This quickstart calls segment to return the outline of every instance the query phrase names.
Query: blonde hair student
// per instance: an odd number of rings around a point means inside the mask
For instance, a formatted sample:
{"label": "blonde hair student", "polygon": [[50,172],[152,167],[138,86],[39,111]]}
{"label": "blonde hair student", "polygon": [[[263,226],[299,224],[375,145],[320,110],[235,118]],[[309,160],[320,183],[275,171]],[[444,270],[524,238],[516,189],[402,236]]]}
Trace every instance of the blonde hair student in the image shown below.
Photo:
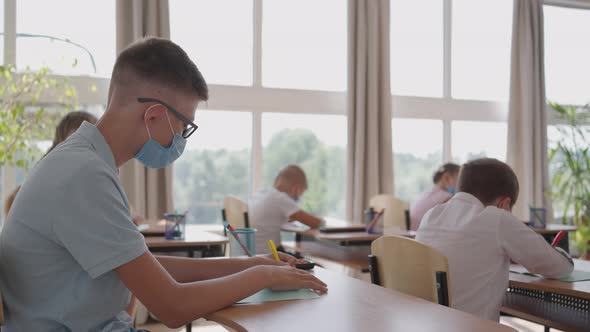
{"label": "blonde hair student", "polygon": [[294,221],[298,221],[312,228],[318,228],[321,224],[323,220],[301,209],[299,205],[300,199],[308,187],[307,178],[302,168],[296,165],[288,165],[281,169],[276,177],[272,188],[259,191],[250,199],[248,206],[249,219],[253,226],[257,229],[256,242],[256,247],[258,252],[269,252],[266,244],[269,239],[278,245],[280,242],[280,234],[281,226],[285,223]]}
{"label": "blonde hair student", "polygon": [[567,276],[573,269],[573,262],[567,253],[559,248],[553,248],[540,236],[510,213],[518,197],[519,185],[516,175],[508,165],[496,159],[483,158],[468,162],[462,166],[458,181],[459,192],[446,203],[437,206],[426,213],[417,232],[416,240],[437,249],[447,257],[449,265],[451,307],[467,312],[486,319],[498,321],[500,305],[508,284],[508,274],[511,260],[523,265],[530,272],[552,278]]}

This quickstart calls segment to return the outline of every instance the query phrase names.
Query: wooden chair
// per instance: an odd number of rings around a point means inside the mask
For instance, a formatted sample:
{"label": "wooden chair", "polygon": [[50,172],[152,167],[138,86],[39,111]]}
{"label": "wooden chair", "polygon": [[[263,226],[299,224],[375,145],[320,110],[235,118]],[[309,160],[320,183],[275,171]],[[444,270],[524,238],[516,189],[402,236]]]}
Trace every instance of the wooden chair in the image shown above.
{"label": "wooden chair", "polygon": [[448,262],[445,256],[433,248],[409,238],[397,236],[383,236],[373,242],[371,246],[371,255],[369,255],[369,267],[372,283],[449,307],[451,302],[448,283]]}
{"label": "wooden chair", "polygon": [[381,194],[371,198],[369,202],[369,207],[378,212],[384,209],[383,221],[384,229],[391,227],[398,228],[401,230],[409,230],[410,225],[409,212],[409,205],[405,202],[391,195]]}
{"label": "wooden chair", "polygon": [[248,215],[248,207],[246,203],[237,197],[233,196],[225,196],[223,203],[222,216],[222,220],[226,221],[230,224],[236,229],[241,228],[249,228],[250,226]]}
{"label": "wooden chair", "polygon": [[[232,226],[236,229],[243,228],[249,228],[250,226],[248,214],[248,207],[246,203],[239,198],[235,196],[226,196],[223,202],[222,217],[222,221],[226,221]],[[223,255],[225,255],[227,251],[227,243],[223,249]],[[227,231],[224,226],[223,232],[224,236],[228,236]]]}

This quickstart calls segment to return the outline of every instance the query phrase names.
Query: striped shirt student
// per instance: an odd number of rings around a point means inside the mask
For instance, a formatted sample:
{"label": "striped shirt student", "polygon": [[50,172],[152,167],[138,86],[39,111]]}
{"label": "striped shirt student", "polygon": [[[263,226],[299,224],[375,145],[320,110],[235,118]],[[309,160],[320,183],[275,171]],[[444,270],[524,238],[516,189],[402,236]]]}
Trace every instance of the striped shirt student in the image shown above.
{"label": "striped shirt student", "polygon": [[510,213],[518,195],[519,188],[517,177],[509,166],[495,159],[484,158],[469,162],[462,166],[458,182],[459,191],[449,202],[437,206],[426,213],[417,232],[416,240],[435,248],[448,257],[449,267],[451,307],[470,313],[485,319],[499,321],[499,311],[503,297],[509,283],[509,267],[511,261],[521,264],[530,272],[542,275],[547,278],[558,278],[568,276],[573,271],[573,261],[563,249],[551,247],[544,239]]}

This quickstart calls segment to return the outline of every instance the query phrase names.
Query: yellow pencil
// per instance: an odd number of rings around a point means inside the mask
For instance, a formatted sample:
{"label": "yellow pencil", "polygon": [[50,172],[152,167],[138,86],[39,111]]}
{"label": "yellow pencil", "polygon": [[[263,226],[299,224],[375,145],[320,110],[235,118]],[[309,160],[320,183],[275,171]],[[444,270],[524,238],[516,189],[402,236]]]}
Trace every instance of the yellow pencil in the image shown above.
{"label": "yellow pencil", "polygon": [[273,241],[274,240],[268,240],[268,246],[271,251],[271,252],[273,256],[276,261],[280,261],[280,259],[275,245]]}

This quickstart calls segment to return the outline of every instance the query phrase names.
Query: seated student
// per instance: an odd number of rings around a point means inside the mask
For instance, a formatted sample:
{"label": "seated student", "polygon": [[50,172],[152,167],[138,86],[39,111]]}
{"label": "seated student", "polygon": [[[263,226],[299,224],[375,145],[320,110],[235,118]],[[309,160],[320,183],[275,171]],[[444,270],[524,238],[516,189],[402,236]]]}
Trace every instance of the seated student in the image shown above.
{"label": "seated student", "polygon": [[463,165],[459,176],[458,185],[459,192],[448,202],[437,206],[426,213],[417,232],[416,240],[437,249],[448,258],[449,267],[451,306],[455,308],[489,320],[498,321],[501,302],[509,282],[509,266],[511,260],[522,265],[532,273],[540,274],[548,278],[559,278],[569,275],[573,269],[573,262],[567,253],[559,248],[553,248],[539,235],[510,213],[517,199],[519,188],[517,177],[509,166],[495,159],[484,158],[471,161]]}
{"label": "seated student", "polygon": [[280,290],[306,288],[326,293],[327,285],[311,274],[291,267],[296,261],[293,257],[283,254],[279,263],[267,256],[230,259],[201,259],[155,256],[149,251],[144,238],[132,221],[128,201],[119,178],[118,168],[134,157],[149,168],[165,168],[181,156],[187,140],[198,127],[194,122],[197,105],[208,98],[208,87],[197,67],[179,46],[168,40],[157,38],[145,38],[131,45],[118,55],[111,77],[106,111],[96,126],[86,122],[67,140],[52,151],[31,170],[17,195],[0,236],[0,286],[4,302],[6,331],[113,331],[135,331],[127,309],[132,294],[167,326],[176,328],[267,288]]}
{"label": "seated student", "polygon": [[304,172],[298,165],[288,165],[281,170],[275,179],[273,188],[256,193],[249,202],[248,207],[249,220],[252,226],[257,229],[256,242],[256,249],[257,253],[268,253],[267,240],[273,240],[278,246],[280,243],[280,232],[281,226],[285,223],[293,221],[298,221],[312,228],[317,228],[323,223],[321,219],[301,209],[298,203],[300,198],[307,189],[307,180]]}
{"label": "seated student", "polygon": [[421,194],[421,196],[410,206],[410,217],[411,223],[410,230],[417,230],[420,223],[425,213],[436,205],[446,202],[454,195],[460,166],[453,163],[447,163],[443,165],[434,173],[433,178],[434,187],[431,189]]}
{"label": "seated student", "polygon": [[95,116],[87,112],[83,111],[72,111],[74,112],[67,113],[60,121],[56,127],[55,132],[55,136],[51,146],[46,153],[47,154],[53,150],[58,145],[64,141],[76,131],[84,121],[86,121],[92,124],[96,124],[98,120]]}

